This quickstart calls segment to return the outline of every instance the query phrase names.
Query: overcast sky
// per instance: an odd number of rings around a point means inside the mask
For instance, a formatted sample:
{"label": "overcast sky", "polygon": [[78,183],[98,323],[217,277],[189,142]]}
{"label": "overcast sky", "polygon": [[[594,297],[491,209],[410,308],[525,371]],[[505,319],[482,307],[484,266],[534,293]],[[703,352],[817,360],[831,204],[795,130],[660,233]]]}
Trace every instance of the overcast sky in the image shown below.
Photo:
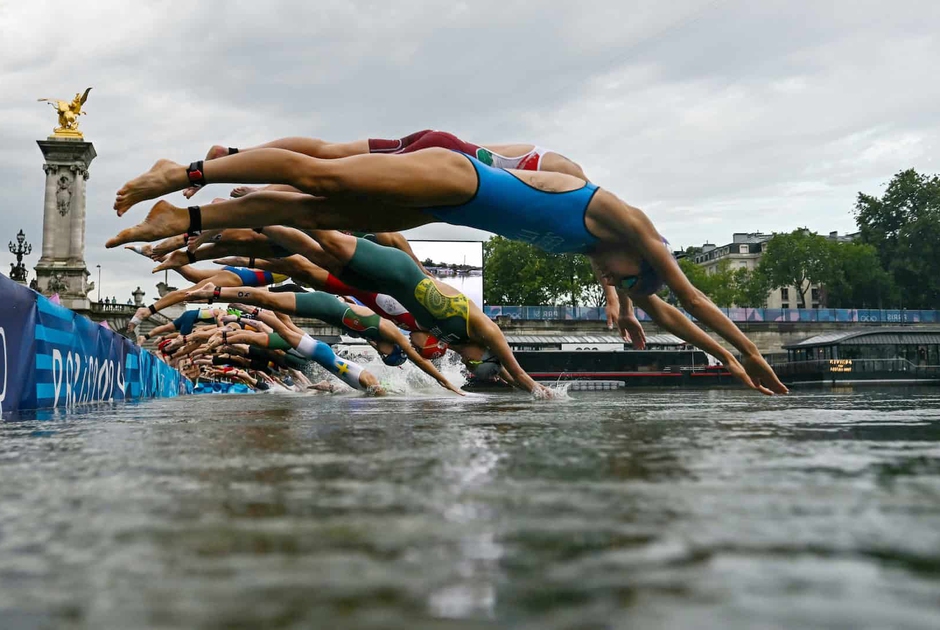
{"label": "overcast sky", "polygon": [[[202,156],[211,143],[244,146],[292,134],[335,140],[399,136],[431,126],[482,144],[514,141],[538,143],[579,161],[593,180],[646,211],[673,246],[729,242],[734,231],[786,231],[802,225],[820,232],[853,230],[852,206],[858,190],[877,194],[896,171],[911,167],[935,174],[940,120],[939,39],[940,3],[928,0],[804,2],[724,0],[440,1],[129,2],[109,0],[81,3],[0,0],[0,237],[3,272],[10,267],[5,243],[22,227],[35,247],[28,266],[36,264],[40,248],[44,175],[37,140],[50,134],[57,119],[40,97],[68,98],[93,85],[80,126],[97,151],[88,185],[87,264],[103,266],[104,293],[124,300],[138,283],[155,297],[149,262],[133,253],[103,250],[105,239],[143,217],[150,204],[141,204],[120,220],[111,209],[115,190],[161,157],[187,163]],[[423,228],[421,236],[474,237],[451,227]],[[229,192],[216,185],[198,195],[202,202]]]}

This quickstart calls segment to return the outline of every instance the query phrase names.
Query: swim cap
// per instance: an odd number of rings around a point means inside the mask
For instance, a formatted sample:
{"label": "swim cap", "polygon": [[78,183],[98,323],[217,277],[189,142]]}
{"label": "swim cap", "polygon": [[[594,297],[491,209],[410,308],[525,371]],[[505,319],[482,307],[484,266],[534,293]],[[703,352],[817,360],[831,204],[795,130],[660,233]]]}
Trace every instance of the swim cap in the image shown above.
{"label": "swim cap", "polygon": [[440,340],[432,335],[428,334],[427,339],[419,351],[420,357],[430,360],[436,359],[445,355],[448,349],[448,344]]}
{"label": "swim cap", "polygon": [[469,361],[471,370],[474,377],[481,380],[492,380],[497,376],[500,370],[501,366],[500,362],[490,350],[485,349],[482,358],[478,361]]}
{"label": "swim cap", "polygon": [[392,353],[382,356],[382,359],[385,364],[391,366],[398,366],[403,364],[407,359],[407,357],[400,346],[396,344]]}

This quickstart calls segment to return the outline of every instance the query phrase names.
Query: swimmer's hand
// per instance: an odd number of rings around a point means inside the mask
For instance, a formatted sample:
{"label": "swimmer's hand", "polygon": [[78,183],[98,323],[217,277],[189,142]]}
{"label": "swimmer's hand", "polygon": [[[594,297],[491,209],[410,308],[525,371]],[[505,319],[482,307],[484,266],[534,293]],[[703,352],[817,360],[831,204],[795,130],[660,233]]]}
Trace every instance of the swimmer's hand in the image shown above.
{"label": "swimmer's hand", "polygon": [[[777,377],[759,354],[756,358],[745,358],[744,365],[732,356],[722,361],[726,369],[734,376],[750,388],[766,395],[774,395],[775,391],[779,393],[787,393],[787,388],[775,378]],[[764,370],[772,376],[779,388],[774,390],[767,387],[764,383],[771,384]],[[759,366],[762,362],[763,367]]]}
{"label": "swimmer's hand", "polygon": [[646,340],[645,333],[639,321],[631,309],[629,312],[621,312],[618,317],[617,323],[620,334],[624,340],[632,343],[634,350],[644,350],[646,347]]}
{"label": "swimmer's hand", "polygon": [[549,388],[546,387],[540,384],[536,383],[534,388],[531,393],[535,397],[539,399],[551,400],[555,398],[555,392]]}
{"label": "swimmer's hand", "polygon": [[614,324],[618,322],[620,314],[620,310],[619,303],[608,301],[606,304],[605,308],[608,330],[613,330]]}
{"label": "swimmer's hand", "polygon": [[438,381],[441,386],[461,396],[465,396],[467,394],[462,390],[455,386],[446,379]]}
{"label": "swimmer's hand", "polygon": [[780,394],[787,394],[789,390],[779,379],[770,366],[760,354],[749,356],[744,358],[743,367],[750,380],[753,384],[755,389],[767,395]]}

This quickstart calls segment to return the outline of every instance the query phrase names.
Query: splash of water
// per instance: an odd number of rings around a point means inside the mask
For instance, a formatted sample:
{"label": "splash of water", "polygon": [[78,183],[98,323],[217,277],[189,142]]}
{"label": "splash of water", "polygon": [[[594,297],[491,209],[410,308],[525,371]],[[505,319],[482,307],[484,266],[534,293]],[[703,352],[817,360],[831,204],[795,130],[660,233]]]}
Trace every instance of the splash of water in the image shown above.
{"label": "splash of water", "polygon": [[[377,377],[381,386],[390,396],[457,396],[443,388],[432,378],[409,361],[399,366],[388,366],[383,363],[376,353],[357,346],[355,350],[337,348],[337,355],[357,363]],[[325,379],[334,385],[334,393],[348,393],[357,391],[337,379],[326,370],[312,361],[303,372],[313,383]],[[462,387],[466,381],[461,363],[455,358],[445,357],[435,362],[436,368],[455,386]]]}

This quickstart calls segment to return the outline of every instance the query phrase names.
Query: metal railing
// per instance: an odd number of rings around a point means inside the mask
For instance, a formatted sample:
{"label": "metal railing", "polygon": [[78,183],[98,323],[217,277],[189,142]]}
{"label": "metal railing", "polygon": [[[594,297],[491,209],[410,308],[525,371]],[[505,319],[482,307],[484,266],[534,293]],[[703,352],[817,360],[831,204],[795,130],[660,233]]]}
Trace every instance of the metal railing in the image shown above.
{"label": "metal railing", "polygon": [[[910,323],[940,323],[940,310],[874,309],[780,309],[758,308],[720,308],[722,312],[736,323],[757,322],[797,323],[802,322],[828,322],[858,324],[881,324],[902,325]],[[507,317],[511,319],[535,321],[539,320],[606,321],[606,315],[604,307],[539,306],[510,306],[488,305],[483,308],[485,314],[490,318]],[[650,321],[649,316],[639,308],[635,310],[640,321]]]}
{"label": "metal railing", "polygon": [[133,314],[139,307],[139,306],[128,304],[97,302],[92,302],[90,308],[91,311],[97,313]]}

